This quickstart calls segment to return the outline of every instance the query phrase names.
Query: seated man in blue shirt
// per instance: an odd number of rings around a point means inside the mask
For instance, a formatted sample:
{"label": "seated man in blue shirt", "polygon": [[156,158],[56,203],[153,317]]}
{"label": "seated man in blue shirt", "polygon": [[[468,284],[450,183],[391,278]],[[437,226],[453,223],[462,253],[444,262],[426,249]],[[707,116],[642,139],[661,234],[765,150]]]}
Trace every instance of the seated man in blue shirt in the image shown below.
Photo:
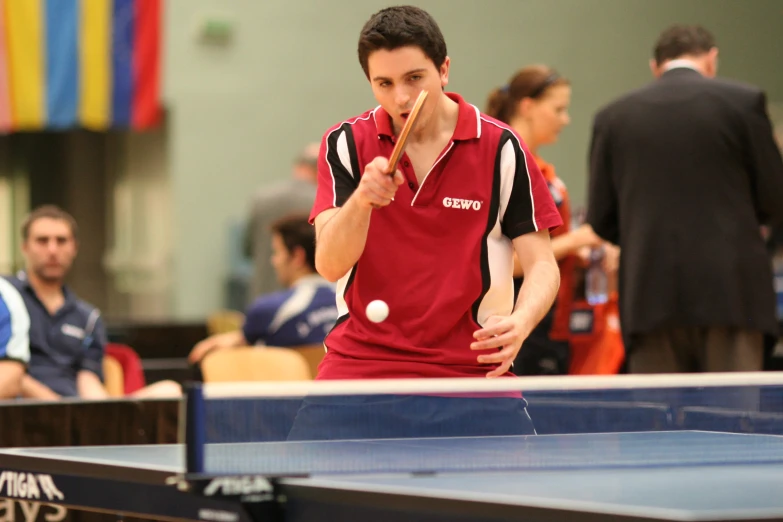
{"label": "seated man in blue shirt", "polygon": [[0,399],[16,398],[21,392],[21,382],[30,358],[29,343],[29,334],[30,320],[22,298],[14,286],[4,279],[0,279]]}
{"label": "seated man in blue shirt", "polygon": [[315,272],[315,243],[314,228],[308,222],[306,215],[291,215],[272,223],[272,253],[271,262],[279,282],[287,289],[260,296],[248,308],[242,330],[214,335],[200,342],[194,347],[189,356],[190,363],[199,363],[210,351],[249,345],[262,345],[284,347],[321,343],[337,319],[334,286]]}
{"label": "seated man in blue shirt", "polygon": [[[21,382],[21,396],[27,398],[53,400],[63,397],[78,397],[92,399],[107,398],[108,394],[103,384],[103,360],[106,337],[105,329],[98,309],[79,299],[63,282],[77,254],[77,225],[72,216],[57,207],[46,205],[31,212],[22,227],[22,250],[25,260],[25,270],[5,279],[21,294],[30,319],[30,358],[26,373]],[[162,381],[137,392],[133,396],[146,397],[175,396],[181,394],[180,386],[170,381]]]}

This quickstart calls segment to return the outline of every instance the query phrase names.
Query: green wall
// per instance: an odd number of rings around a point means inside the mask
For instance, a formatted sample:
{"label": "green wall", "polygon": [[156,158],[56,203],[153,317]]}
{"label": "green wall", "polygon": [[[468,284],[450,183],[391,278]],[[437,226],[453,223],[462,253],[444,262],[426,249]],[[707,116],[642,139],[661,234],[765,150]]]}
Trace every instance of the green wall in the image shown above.
{"label": "green wall", "polygon": [[[200,318],[222,304],[223,286],[228,269],[227,230],[230,223],[246,216],[250,194],[265,183],[287,176],[291,159],[305,142],[319,139],[328,126],[376,105],[356,58],[356,40],[361,26],[372,13],[389,4],[375,0],[168,0],[165,21],[164,93],[169,111],[169,174],[171,182],[174,244],[172,315],[181,319]],[[647,61],[658,32],[672,22],[702,23],[715,33],[721,50],[721,74],[763,86],[772,101],[783,101],[783,0],[431,0],[411,2],[433,13],[445,34],[452,62],[451,88],[481,108],[489,90],[505,81],[515,69],[534,62],[552,65],[573,81],[572,125],[563,133],[560,143],[541,151],[569,186],[576,204],[584,200],[586,152],[592,115],[599,107],[621,93],[650,81]],[[234,20],[234,37],[227,46],[199,43],[195,32],[202,15],[222,14]]]}

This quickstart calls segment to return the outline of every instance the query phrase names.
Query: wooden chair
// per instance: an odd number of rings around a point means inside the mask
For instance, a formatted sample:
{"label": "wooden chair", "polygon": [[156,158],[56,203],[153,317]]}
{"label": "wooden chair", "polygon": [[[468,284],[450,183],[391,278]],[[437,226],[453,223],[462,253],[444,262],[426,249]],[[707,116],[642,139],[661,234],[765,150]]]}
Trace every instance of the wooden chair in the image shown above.
{"label": "wooden chair", "polygon": [[312,377],[315,378],[318,372],[318,367],[327,352],[323,343],[316,343],[318,344],[304,345],[292,347],[290,348],[293,349],[304,357],[308,364]]}
{"label": "wooden chair", "polygon": [[246,316],[241,312],[233,310],[218,310],[207,317],[207,327],[208,335],[212,335],[234,331],[241,330]]}
{"label": "wooden chair", "polygon": [[285,381],[308,380],[312,379],[310,367],[304,356],[296,351],[289,348],[267,347],[241,347],[211,352],[202,360],[201,369],[204,382],[236,382],[259,381]]}
{"label": "wooden chair", "polygon": [[124,373],[121,365],[119,361],[110,355],[104,355],[103,362],[104,384],[110,397],[121,397],[125,396],[124,385]]}
{"label": "wooden chair", "polygon": [[130,346],[124,344],[108,342],[104,348],[104,354],[113,357],[121,366],[122,370],[124,391],[125,395],[133,393],[145,387],[146,385],[146,379],[143,368],[142,362],[137,352]]}

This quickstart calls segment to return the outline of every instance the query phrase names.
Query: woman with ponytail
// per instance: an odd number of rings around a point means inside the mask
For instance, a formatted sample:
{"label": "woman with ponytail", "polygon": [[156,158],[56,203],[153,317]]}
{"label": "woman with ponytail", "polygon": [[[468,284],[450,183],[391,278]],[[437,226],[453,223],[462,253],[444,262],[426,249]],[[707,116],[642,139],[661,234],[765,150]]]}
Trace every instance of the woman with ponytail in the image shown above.
{"label": "woman with ponytail", "polygon": [[[570,332],[569,323],[574,293],[573,279],[578,260],[578,253],[582,249],[600,245],[604,243],[593,231],[589,225],[582,225],[574,230],[570,229],[571,218],[569,197],[565,184],[557,177],[554,167],[542,159],[539,153],[541,147],[556,142],[562,129],[570,123],[568,111],[571,93],[570,82],[549,67],[538,65],[520,69],[505,86],[496,89],[490,94],[484,113],[511,127],[525,142],[547,182],[564,224],[551,233],[553,251],[560,267],[561,283],[557,298],[549,312],[525,341],[514,362],[514,372],[519,375],[564,374],[569,372],[569,344]],[[516,290],[520,286],[523,274],[520,265],[515,259],[514,275]]]}

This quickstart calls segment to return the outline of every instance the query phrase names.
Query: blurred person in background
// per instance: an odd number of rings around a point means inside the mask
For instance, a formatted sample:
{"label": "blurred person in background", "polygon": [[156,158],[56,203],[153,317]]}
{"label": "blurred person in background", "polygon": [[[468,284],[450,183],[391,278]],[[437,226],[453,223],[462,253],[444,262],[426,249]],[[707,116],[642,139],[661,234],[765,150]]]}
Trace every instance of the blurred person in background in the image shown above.
{"label": "blurred person in background", "polygon": [[321,343],[337,319],[337,312],[334,285],[320,276],[315,269],[315,228],[309,224],[307,214],[286,216],[274,222],[270,228],[271,265],[279,283],[286,289],[259,296],[248,309],[242,330],[213,335],[198,343],[189,354],[189,361],[194,364],[199,363],[211,351],[251,345],[263,345],[279,347],[291,347]]}
{"label": "blurred person in background", "polygon": [[251,302],[258,296],[282,289],[274,271],[269,263],[271,253],[271,232],[270,225],[279,218],[291,212],[309,212],[314,202],[317,185],[317,162],[320,143],[309,143],[295,160],[289,179],[274,183],[266,184],[257,191],[252,200],[245,238],[245,249],[247,256],[253,260],[253,273],[248,294]]}
{"label": "blurred person in background", "polygon": [[760,232],[762,225],[779,225],[783,219],[783,161],[774,140],[764,93],[754,86],[717,78],[718,49],[712,34],[700,26],[673,25],[660,34],[649,64],[655,80],[607,105],[595,115],[590,156],[590,178],[587,220],[601,237],[619,244],[623,253],[620,262],[620,314],[630,373],[657,373],[717,371],[761,371],[765,339],[771,343],[778,334],[770,259]]}
{"label": "blurred person in background", "polygon": [[[13,285],[22,297],[30,320],[29,346],[30,360],[21,383],[21,396],[26,398],[54,400],[64,397],[79,397],[87,399],[100,399],[109,397],[103,382],[103,362],[106,334],[99,310],[80,298],[63,283],[77,255],[78,224],[70,214],[53,205],[46,205],[33,210],[22,225],[22,249],[26,268],[5,280]],[[160,381],[135,392],[134,397],[152,397],[177,396],[181,394],[180,386],[172,381]]]}
{"label": "blurred person in background", "polygon": [[[564,224],[551,233],[552,248],[561,272],[561,282],[556,301],[547,314],[524,342],[514,362],[514,372],[518,375],[567,374],[569,367],[569,322],[574,290],[574,268],[579,261],[578,254],[583,247],[596,247],[605,243],[586,224],[572,230],[570,202],[566,186],[556,174],[554,167],[538,154],[541,147],[556,142],[562,129],[570,123],[569,110],[571,94],[570,82],[546,65],[532,65],[517,71],[506,84],[490,93],[485,113],[512,127],[527,145],[535,161],[545,178]],[[520,287],[524,274],[515,255],[514,275],[516,293]],[[606,257],[606,264],[616,263],[617,249],[607,245],[610,250]]]}
{"label": "blurred person in background", "polygon": [[23,299],[14,286],[4,279],[0,278],[0,399],[16,398],[21,392],[21,383],[30,358],[29,345],[29,334],[30,320]]}

